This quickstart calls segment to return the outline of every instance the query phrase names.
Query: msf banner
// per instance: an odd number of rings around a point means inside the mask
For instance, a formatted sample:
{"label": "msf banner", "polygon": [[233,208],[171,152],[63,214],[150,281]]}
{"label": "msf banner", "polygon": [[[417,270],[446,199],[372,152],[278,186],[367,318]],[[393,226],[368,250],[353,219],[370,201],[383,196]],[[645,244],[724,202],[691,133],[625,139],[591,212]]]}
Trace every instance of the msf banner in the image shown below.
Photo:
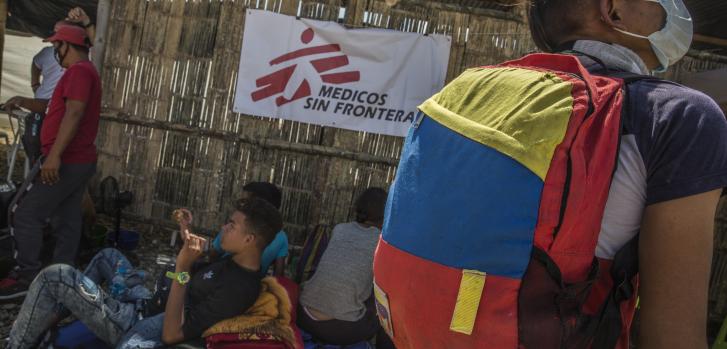
{"label": "msf banner", "polygon": [[273,117],[353,130],[397,136],[405,136],[417,113],[417,106],[442,88],[447,70],[451,38],[439,35],[425,35],[378,29],[348,29],[336,23],[296,18],[259,10],[247,10],[234,107],[235,112],[251,115]]}

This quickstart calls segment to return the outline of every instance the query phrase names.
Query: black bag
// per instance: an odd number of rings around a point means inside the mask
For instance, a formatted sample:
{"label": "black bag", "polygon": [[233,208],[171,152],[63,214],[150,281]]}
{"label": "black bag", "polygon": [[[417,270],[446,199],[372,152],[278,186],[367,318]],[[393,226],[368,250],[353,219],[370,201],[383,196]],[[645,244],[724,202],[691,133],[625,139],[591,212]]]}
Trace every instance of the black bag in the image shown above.
{"label": "black bag", "polygon": [[4,229],[8,227],[8,209],[17,192],[17,189],[13,182],[7,181],[2,181],[0,184],[0,229]]}
{"label": "black bag", "polygon": [[159,274],[155,282],[153,295],[151,299],[147,301],[143,313],[145,318],[157,315],[165,311],[167,301],[172,280],[166,277],[166,272],[174,272],[175,268],[175,265],[170,265]]}
{"label": "black bag", "polygon": [[14,242],[12,237],[8,234],[3,234],[5,235],[0,236],[0,278],[4,277],[15,267],[16,263],[14,257]]}
{"label": "black bag", "polygon": [[42,148],[40,136],[42,124],[45,117],[45,113],[30,112],[25,117],[25,129],[21,139],[25,152],[30,164],[35,164],[41,154],[41,148]]}

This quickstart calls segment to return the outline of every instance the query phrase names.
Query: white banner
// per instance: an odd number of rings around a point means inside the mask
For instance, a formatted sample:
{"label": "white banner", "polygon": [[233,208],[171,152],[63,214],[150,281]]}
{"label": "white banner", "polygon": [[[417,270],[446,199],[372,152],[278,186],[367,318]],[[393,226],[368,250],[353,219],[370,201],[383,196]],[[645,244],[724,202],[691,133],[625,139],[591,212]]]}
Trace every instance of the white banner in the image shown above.
{"label": "white banner", "polygon": [[348,29],[336,23],[297,18],[259,10],[247,10],[235,100],[233,110],[238,113],[279,118],[342,128],[390,135],[405,136],[416,115],[418,105],[442,88],[447,70],[451,38],[440,35],[425,35],[378,29]]}

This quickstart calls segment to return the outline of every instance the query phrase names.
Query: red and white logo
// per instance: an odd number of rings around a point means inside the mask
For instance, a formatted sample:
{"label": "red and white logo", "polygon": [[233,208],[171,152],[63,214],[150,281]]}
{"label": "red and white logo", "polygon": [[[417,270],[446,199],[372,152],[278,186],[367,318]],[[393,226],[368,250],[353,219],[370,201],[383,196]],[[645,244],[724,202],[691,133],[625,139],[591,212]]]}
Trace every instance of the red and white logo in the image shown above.
{"label": "red and white logo", "polygon": [[[311,85],[306,77],[317,75],[322,83],[335,84],[342,84],[360,81],[360,72],[356,70],[337,72],[330,72],[339,68],[349,65],[348,55],[343,54],[339,44],[328,44],[303,48],[281,55],[268,62],[271,67],[287,63],[288,65],[274,72],[259,78],[255,81],[257,89],[251,93],[252,100],[256,102],[277,95],[275,102],[278,107],[294,101],[311,95]],[[302,32],[300,39],[304,45],[310,44],[315,35],[313,29],[309,28]],[[310,56],[324,56],[320,58],[311,59],[306,61],[301,59]],[[312,67],[316,73],[311,72]]]}

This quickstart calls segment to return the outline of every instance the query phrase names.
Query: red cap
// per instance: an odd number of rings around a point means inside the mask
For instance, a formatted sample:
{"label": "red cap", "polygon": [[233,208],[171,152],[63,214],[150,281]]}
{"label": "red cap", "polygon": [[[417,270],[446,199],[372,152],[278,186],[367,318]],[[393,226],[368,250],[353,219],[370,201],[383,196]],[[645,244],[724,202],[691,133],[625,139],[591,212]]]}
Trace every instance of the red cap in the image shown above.
{"label": "red cap", "polygon": [[72,25],[60,25],[57,30],[52,36],[48,38],[43,40],[43,42],[52,42],[63,41],[71,43],[77,45],[90,47],[86,42],[86,33],[84,29],[78,26]]}

